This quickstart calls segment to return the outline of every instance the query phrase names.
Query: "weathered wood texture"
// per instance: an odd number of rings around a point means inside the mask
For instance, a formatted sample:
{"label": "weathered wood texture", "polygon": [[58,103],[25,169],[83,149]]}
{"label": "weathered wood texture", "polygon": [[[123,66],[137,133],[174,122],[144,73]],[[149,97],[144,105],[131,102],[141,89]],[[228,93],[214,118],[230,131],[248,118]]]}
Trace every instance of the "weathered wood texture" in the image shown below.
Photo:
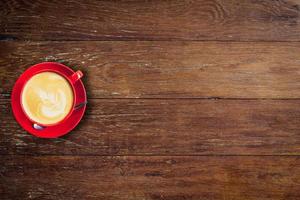
{"label": "weathered wood texture", "polygon": [[[217,199],[230,200],[291,200],[300,199],[300,99],[300,0],[186,0],[100,1],[94,0],[64,1],[2,0],[0,4],[0,41],[0,59],[0,199],[78,199],[175,200],[190,199],[213,200]],[[61,138],[48,140],[34,137],[24,131],[13,118],[9,97],[15,81],[29,66],[43,61],[54,61],[61,62],[75,69],[81,69],[85,74],[83,80],[86,86],[89,102],[87,111],[81,123],[69,134]]]}
{"label": "weathered wood texture", "polygon": [[209,200],[222,199],[239,200],[243,199],[252,200],[300,199],[300,173],[299,169],[300,159],[292,157],[193,157],[163,157],[159,156],[145,157],[70,157],[66,156],[60,157],[45,156],[41,157],[4,156],[0,161],[1,178],[0,191],[1,199],[115,199],[137,200],[144,199],[167,200],[182,199]]}
{"label": "weathered wood texture", "polygon": [[183,98],[195,97],[248,98],[300,98],[300,43],[296,42],[280,43],[269,43],[261,42],[257,43],[221,42],[143,42],[111,42],[0,42],[0,79],[2,83],[0,91],[2,97],[8,96],[16,80],[21,73],[33,64],[44,61],[60,61],[74,68],[81,69],[85,74],[84,82],[86,85],[89,98]]}
{"label": "weathered wood texture", "polygon": [[64,154],[75,155],[217,155],[300,155],[300,129],[299,125],[300,117],[300,100],[294,100],[186,100],[156,100],[152,99],[146,100],[119,100],[100,99],[96,100],[90,100],[87,112],[83,120],[75,130],[65,137],[53,140],[39,139],[28,134],[20,128],[13,118],[8,100],[0,100],[1,109],[0,148],[0,154],[49,154],[60,155]]}
{"label": "weathered wood texture", "polygon": [[283,1],[279,0],[274,1],[268,0],[203,0],[197,1],[189,0],[163,1],[159,0],[143,1],[104,1],[90,0],[68,1],[54,0],[56,1],[30,0],[18,1],[2,0],[0,4],[0,33],[2,39],[43,40],[212,40],[259,41],[263,40],[274,41],[300,41],[300,35],[300,2],[296,0]]}

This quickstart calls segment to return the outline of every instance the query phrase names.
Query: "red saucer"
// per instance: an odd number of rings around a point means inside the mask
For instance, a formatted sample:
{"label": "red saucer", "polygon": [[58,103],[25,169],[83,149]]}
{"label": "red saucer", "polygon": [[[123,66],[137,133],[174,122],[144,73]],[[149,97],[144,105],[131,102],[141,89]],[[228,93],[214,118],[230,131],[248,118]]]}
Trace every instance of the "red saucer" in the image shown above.
{"label": "red saucer", "polygon": [[[66,77],[70,77],[75,72],[66,66],[62,64],[53,62],[43,62],[35,65],[26,70],[19,78],[16,82],[13,89],[12,93],[11,102],[12,108],[15,118],[22,127],[27,131],[33,135],[43,138],[54,138],[62,136],[66,134],[76,127],[82,118],[84,114],[86,107],[85,103],[82,107],[73,110],[69,117],[64,120],[58,124],[45,127],[43,130],[37,130],[33,128],[33,122],[27,117],[22,108],[21,103],[21,92],[26,82],[33,76],[38,73],[47,71],[51,71],[59,73]],[[82,103],[87,101],[86,92],[83,84],[80,79],[73,84],[74,92],[74,97],[75,105]]]}

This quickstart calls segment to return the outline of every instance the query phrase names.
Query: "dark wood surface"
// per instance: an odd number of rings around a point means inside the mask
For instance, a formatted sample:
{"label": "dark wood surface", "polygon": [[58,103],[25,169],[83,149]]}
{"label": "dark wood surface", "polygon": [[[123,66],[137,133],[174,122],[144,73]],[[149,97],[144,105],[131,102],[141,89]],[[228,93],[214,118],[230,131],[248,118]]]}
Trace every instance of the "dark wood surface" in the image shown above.
{"label": "dark wood surface", "polygon": [[1,154],[50,155],[130,155],[300,155],[300,129],[299,125],[300,117],[300,100],[227,100],[169,99],[165,100],[157,99],[91,99],[84,119],[78,127],[70,134],[60,139],[52,140],[33,138],[21,129],[11,115],[9,100],[0,100],[1,111],[3,115],[0,118],[3,123],[1,130],[0,144]]}
{"label": "dark wood surface", "polygon": [[180,0],[170,1],[166,0],[136,1],[102,1],[92,0],[66,1],[56,0],[52,1],[38,0],[2,0],[1,5],[1,34],[4,39],[46,40],[221,40],[226,41],[230,40],[239,41],[300,41],[300,29],[299,20],[300,4],[299,0],[205,0]]}
{"label": "dark wood surface", "polygon": [[90,98],[208,98],[212,97],[219,98],[300,98],[300,80],[299,61],[300,42],[203,42],[149,41],[114,41],[98,42],[94,41],[74,42],[19,42],[5,41],[0,43],[1,55],[0,61],[3,67],[0,72],[3,84],[2,95],[9,94],[15,81],[22,72],[34,63],[45,61],[56,61],[64,63],[85,72],[84,80]]}
{"label": "dark wood surface", "polygon": [[[300,0],[185,0],[98,1],[94,0],[58,1],[5,0],[0,3],[0,199],[74,199],[179,200],[184,199],[219,200],[277,200],[291,200],[300,199],[300,48]],[[18,125],[13,116],[10,104],[10,96],[13,85],[22,72],[32,65],[44,61],[55,61],[83,71],[85,75],[83,79],[88,95],[88,108],[83,119],[77,127],[66,136],[56,139],[42,139],[31,136]]]}
{"label": "dark wood surface", "polygon": [[245,199],[249,200],[290,199],[299,199],[300,173],[299,169],[300,161],[298,157],[275,157],[237,156],[232,157],[204,156],[197,157],[193,156],[137,156],[115,157],[91,156],[87,157],[67,156],[49,156],[35,157],[13,156],[4,156],[0,161],[0,167],[3,183],[0,187],[3,196],[7,196],[13,199],[127,199],[162,199],[166,200],[183,199]]}

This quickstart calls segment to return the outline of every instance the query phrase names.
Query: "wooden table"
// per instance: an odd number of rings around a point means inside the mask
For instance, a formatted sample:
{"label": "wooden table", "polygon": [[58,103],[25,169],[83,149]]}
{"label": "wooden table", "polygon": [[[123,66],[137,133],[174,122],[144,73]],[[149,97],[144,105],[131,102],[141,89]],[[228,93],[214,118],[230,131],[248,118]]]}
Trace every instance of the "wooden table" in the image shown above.
{"label": "wooden table", "polygon": [[[300,199],[300,10],[300,0],[195,0],[105,1],[87,0],[71,1],[57,0],[53,1],[1,0],[0,5],[0,131],[0,199],[87,199],[166,200],[185,199],[208,200],[216,199],[229,200]],[[84,82],[87,89],[89,103],[84,119],[74,131],[59,139],[39,139],[28,134],[14,120],[10,105],[10,96],[13,85],[22,72],[32,65],[44,61],[57,61],[85,72]]]}

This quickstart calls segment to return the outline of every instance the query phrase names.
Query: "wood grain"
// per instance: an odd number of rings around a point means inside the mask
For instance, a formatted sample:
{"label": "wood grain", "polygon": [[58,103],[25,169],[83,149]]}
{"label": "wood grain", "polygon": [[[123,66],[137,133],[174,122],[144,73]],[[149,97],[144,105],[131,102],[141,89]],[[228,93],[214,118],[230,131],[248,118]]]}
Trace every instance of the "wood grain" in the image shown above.
{"label": "wood grain", "polygon": [[81,69],[85,74],[84,82],[87,88],[88,98],[211,98],[300,98],[300,62],[299,58],[300,46],[299,42],[287,43],[268,43],[262,42],[256,43],[225,42],[137,42],[133,41],[127,42],[109,41],[105,42],[0,42],[0,79],[2,83],[0,90],[1,97],[8,97],[17,78],[31,65],[44,61],[56,61],[64,63],[74,69]]}
{"label": "wood grain", "polygon": [[[300,128],[299,124],[300,118],[300,0],[294,0],[146,0],[102,1],[94,0],[62,1],[4,0],[0,2],[0,87],[0,199],[73,199],[180,200],[184,199],[211,200],[215,199],[232,200],[291,200],[300,199]],[[83,79],[88,93],[88,109],[81,123],[69,135],[56,139],[42,139],[34,137],[24,131],[13,118],[9,98],[15,81],[29,66],[44,61],[55,61],[83,71],[85,75]]]}
{"label": "wood grain", "polygon": [[300,100],[199,100],[195,99],[189,100],[156,100],[152,99],[144,100],[132,99],[128,100],[98,99],[93,99],[89,101],[87,112],[83,120],[75,130],[62,138],[49,140],[36,138],[26,133],[15,121],[10,110],[9,100],[1,100],[0,131],[0,154],[53,155],[300,155],[300,128],[299,124],[300,118]]}
{"label": "wood grain", "polygon": [[255,200],[300,199],[300,172],[299,167],[300,161],[299,157],[195,157],[173,157],[169,156],[163,157],[159,156],[149,157],[80,157],[66,156],[60,157],[45,156],[41,157],[3,156],[0,160],[1,179],[0,190],[1,199],[105,199],[148,200],[152,199],[159,200],[190,199],[203,199],[207,200],[220,199],[241,200],[239,199]]}
{"label": "wood grain", "polygon": [[300,26],[299,22],[300,2],[296,0],[281,1],[258,0],[199,0],[183,0],[169,1],[165,0],[137,1],[100,1],[94,0],[62,1],[58,0],[52,1],[37,0],[39,1],[26,0],[22,1],[18,0],[5,0],[0,2],[0,32],[2,40],[57,40],[221,40],[226,41],[230,40],[239,41],[300,41]]}

